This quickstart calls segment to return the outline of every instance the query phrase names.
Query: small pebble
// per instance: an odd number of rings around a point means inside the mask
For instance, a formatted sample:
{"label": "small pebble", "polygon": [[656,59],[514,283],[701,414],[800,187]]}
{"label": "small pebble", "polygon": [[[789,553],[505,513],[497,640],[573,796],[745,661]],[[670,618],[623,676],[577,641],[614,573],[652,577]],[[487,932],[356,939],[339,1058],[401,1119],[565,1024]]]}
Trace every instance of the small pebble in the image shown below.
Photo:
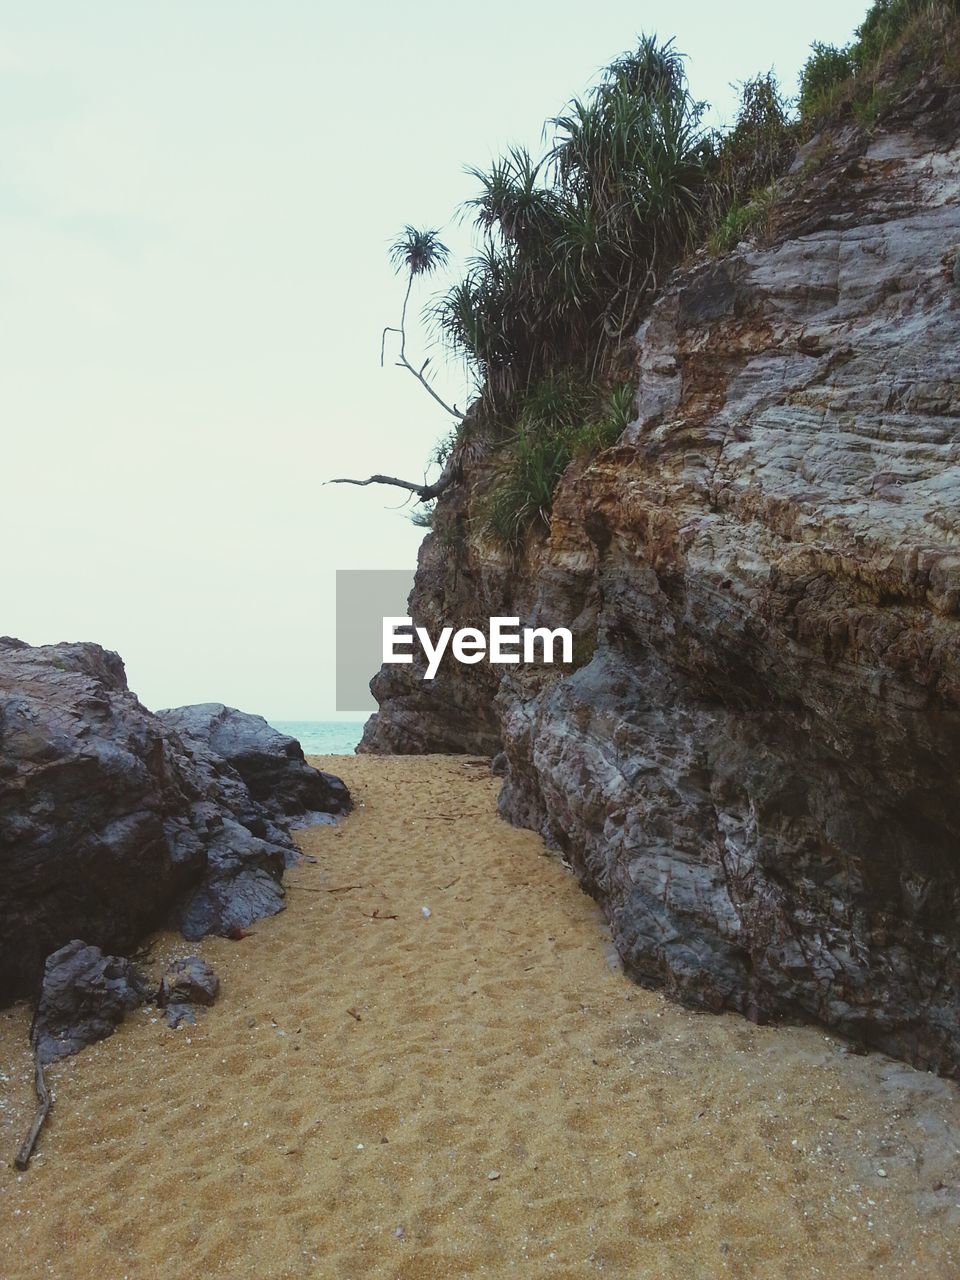
{"label": "small pebble", "polygon": [[487,1178],[491,1181],[495,1181],[500,1179],[500,1172],[493,1170],[488,1173]]}
{"label": "small pebble", "polygon": [[426,906],[421,906],[421,913],[424,918],[430,918],[432,914],[430,908]]}

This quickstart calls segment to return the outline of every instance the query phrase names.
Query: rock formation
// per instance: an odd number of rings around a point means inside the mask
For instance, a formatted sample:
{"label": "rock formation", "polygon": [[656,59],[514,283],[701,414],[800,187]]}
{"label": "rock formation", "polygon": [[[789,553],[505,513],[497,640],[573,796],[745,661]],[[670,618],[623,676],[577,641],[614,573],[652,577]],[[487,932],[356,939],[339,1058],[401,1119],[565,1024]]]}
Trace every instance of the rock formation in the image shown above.
{"label": "rock formation", "polygon": [[482,539],[475,515],[492,475],[483,462],[440,499],[410,605],[415,622],[460,626],[495,612],[575,630],[575,664],[564,673],[444,664],[432,689],[418,682],[416,668],[385,667],[372,684],[381,710],[366,728],[365,750],[504,750],[508,761],[500,808],[508,819],[544,832],[603,906],[629,973],[696,1006],[741,1011],[753,1018],[808,1017],[913,1063],[960,1076],[960,287],[960,91],[924,82],[888,109],[873,131],[850,127],[813,140],[800,154],[765,245],[743,244],[720,261],[701,257],[677,273],[645,317],[636,338],[637,418],[614,448],[568,468],[555,497],[549,536],[532,538],[517,563]]}
{"label": "rock formation", "polygon": [[261,717],[241,712],[217,703],[194,705],[157,712],[158,718],[175,731],[188,747],[195,752],[197,742],[228,764],[239,776],[252,801],[249,825],[252,830],[265,819],[282,830],[314,823],[332,821],[331,814],[346,812],[350,807],[349,794],[341,779],[308,766],[297,740],[274,729]]}
{"label": "rock formation", "polygon": [[43,981],[31,1034],[38,1063],[46,1065],[111,1035],[127,1013],[141,1004],[147,995],[149,985],[126,958],[106,955],[97,947],[73,940],[48,957],[44,967]]}
{"label": "rock formation", "polygon": [[254,717],[220,707],[184,708],[155,716],[128,690],[121,658],[93,644],[64,644],[34,648],[7,638],[0,641],[0,987],[0,1001],[37,988],[46,957],[76,937],[111,952],[127,952],[149,928],[173,920],[193,939],[207,932],[228,933],[282,907],[282,868],[297,856],[289,828],[347,810],[350,800],[342,783],[307,767],[298,745]]}
{"label": "rock formation", "polygon": [[168,1025],[175,1029],[182,1022],[195,1023],[193,1008],[198,1005],[209,1006],[214,1004],[219,993],[219,978],[210,965],[199,956],[188,956],[173,961],[166,969],[157,994],[157,1006],[162,1008]]}

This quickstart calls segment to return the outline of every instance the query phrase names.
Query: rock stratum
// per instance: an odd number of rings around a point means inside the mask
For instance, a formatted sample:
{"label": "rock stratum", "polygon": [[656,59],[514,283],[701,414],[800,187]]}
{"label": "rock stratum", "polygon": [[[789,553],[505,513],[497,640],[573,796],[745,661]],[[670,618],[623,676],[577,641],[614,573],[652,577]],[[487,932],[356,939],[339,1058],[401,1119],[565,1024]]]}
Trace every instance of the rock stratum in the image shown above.
{"label": "rock stratum", "polygon": [[283,907],[282,872],[298,855],[290,830],[348,811],[351,799],[341,781],[307,766],[298,742],[275,731],[261,719],[215,703],[150,714],[128,688],[121,658],[94,644],[61,644],[34,648],[6,637],[0,645],[0,1002],[38,989],[46,958],[71,941],[123,955],[153,927],[173,923],[191,940],[207,933],[229,934]]}
{"label": "rock stratum", "polygon": [[524,624],[573,626],[576,642],[572,670],[465,667],[446,659],[432,688],[419,681],[422,668],[385,667],[372,682],[381,709],[366,727],[364,751],[505,750],[507,771],[499,802],[505,818],[543,833],[603,906],[629,974],[698,1007],[739,1010],[753,1019],[817,1019],[864,1044],[948,1075],[960,1076],[960,104],[960,91],[925,82],[890,107],[870,132],[852,126],[815,139],[800,153],[767,240],[681,269],[650,309],[636,337],[637,417],[615,447],[567,469],[555,497],[549,535],[532,539],[517,563],[484,540],[476,516],[491,481],[492,463],[480,459],[438,503],[434,532],[424,542],[410,611],[418,624],[470,625],[493,614],[518,615]]}

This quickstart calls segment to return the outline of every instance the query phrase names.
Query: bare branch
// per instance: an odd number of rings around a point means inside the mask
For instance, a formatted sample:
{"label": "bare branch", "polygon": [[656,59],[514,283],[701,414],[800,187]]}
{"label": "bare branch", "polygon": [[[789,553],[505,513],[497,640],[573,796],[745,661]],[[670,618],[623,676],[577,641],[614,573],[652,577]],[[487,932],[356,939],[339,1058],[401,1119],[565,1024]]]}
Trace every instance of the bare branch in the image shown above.
{"label": "bare branch", "polygon": [[392,326],[388,326],[383,329],[381,343],[380,363],[381,369],[384,365],[385,359],[385,347],[386,335],[390,332],[402,334],[402,330]]}
{"label": "bare branch", "polygon": [[402,488],[417,496],[419,502],[429,501],[439,496],[460,476],[459,468],[450,458],[436,481],[431,484],[410,482],[399,478],[380,474],[373,475],[366,479],[338,478],[325,482],[339,484],[344,483],[363,487],[373,484],[383,484]]}
{"label": "bare branch", "polygon": [[406,356],[406,316],[414,277],[412,273],[409,278],[403,304],[399,327],[387,326],[382,330],[380,362],[383,368],[385,357],[386,334],[393,333],[400,335],[400,348],[396,365],[409,371],[420,383],[428,393],[445,411],[461,422],[464,416],[456,407],[448,405],[434,389],[424,375],[431,358],[426,359],[418,371]]}
{"label": "bare branch", "polygon": [[19,1172],[28,1168],[38,1136],[52,1105],[52,1099],[46,1084],[43,1065],[39,1055],[39,1048],[35,1042],[34,1047],[35,1073],[35,1086],[37,1098],[37,1106],[31,1126],[15,1158],[14,1165]]}

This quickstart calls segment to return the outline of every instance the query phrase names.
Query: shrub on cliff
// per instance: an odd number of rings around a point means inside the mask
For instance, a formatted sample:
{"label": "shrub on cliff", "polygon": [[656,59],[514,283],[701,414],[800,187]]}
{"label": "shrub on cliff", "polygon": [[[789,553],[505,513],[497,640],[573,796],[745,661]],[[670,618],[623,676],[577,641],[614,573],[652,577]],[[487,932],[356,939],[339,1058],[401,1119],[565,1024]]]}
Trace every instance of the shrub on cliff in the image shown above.
{"label": "shrub on cliff", "polygon": [[[407,358],[405,324],[412,282],[447,260],[436,233],[408,227],[393,248],[394,259],[409,275],[400,324],[398,361],[458,423],[441,458],[441,477],[429,485],[378,475],[354,484],[388,483],[406,489],[422,503],[433,501],[477,462],[496,456],[484,520],[486,532],[517,548],[527,527],[548,522],[554,486],[574,455],[605,447],[619,415],[595,408],[623,376],[618,370],[628,337],[673,268],[699,245],[720,256],[749,236],[773,232],[781,185],[800,140],[829,117],[846,113],[871,125],[888,101],[931,66],[960,75],[960,0],[875,0],[851,43],[843,48],[816,42],[802,74],[797,114],[770,71],[744,81],[734,126],[726,133],[703,128],[704,109],[688,90],[683,58],[672,43],[642,36],[637,49],[611,62],[595,87],[545,124],[550,143],[541,157],[515,147],[485,169],[470,168],[479,190],[465,205],[478,231],[477,248],[462,278],[433,302],[428,314],[440,342],[464,360],[474,382],[475,400],[465,413],[441,400],[426,375],[429,359],[418,368]],[[569,408],[571,387],[589,389],[592,407],[576,406],[578,427],[533,413],[531,406],[564,387]]]}
{"label": "shrub on cliff", "polygon": [[634,387],[630,382],[616,384],[603,390],[590,381],[574,378],[568,374],[546,378],[514,399],[512,418],[514,427],[497,452],[495,477],[482,510],[482,532],[512,550],[517,551],[531,525],[548,525],[555,488],[564,470],[578,454],[590,455],[614,443],[628,424],[633,411]]}
{"label": "shrub on cliff", "polygon": [[645,36],[636,51],[614,61],[592,92],[546,124],[554,132],[551,146],[539,160],[516,148],[486,170],[472,169],[481,189],[468,204],[482,242],[466,273],[436,304],[432,314],[442,339],[466,360],[489,407],[503,410],[518,393],[561,369],[592,375],[602,370],[645,300],[689,246],[703,217],[708,151],[700,122],[703,108],[688,92],[681,55],[671,46]]}
{"label": "shrub on cliff", "polygon": [[837,88],[849,80],[856,67],[849,47],[843,48],[815,41],[811,48],[811,54],[801,71],[798,105],[801,121],[811,121],[817,119],[827,111],[836,95]]}
{"label": "shrub on cliff", "polygon": [[796,123],[790,118],[790,104],[771,70],[743,82],[734,128],[729,133],[718,138],[715,207],[723,212],[735,204],[744,203],[782,174],[792,158],[797,146]]}
{"label": "shrub on cliff", "polygon": [[[892,98],[924,71],[939,57],[952,59],[954,75],[960,70],[957,24],[960,0],[874,0],[852,41],[844,48],[815,42],[801,74],[798,104],[801,129],[808,135],[830,117],[849,111],[863,124],[872,124],[887,100]],[[888,66],[898,49],[905,49],[908,55],[893,76]]]}

